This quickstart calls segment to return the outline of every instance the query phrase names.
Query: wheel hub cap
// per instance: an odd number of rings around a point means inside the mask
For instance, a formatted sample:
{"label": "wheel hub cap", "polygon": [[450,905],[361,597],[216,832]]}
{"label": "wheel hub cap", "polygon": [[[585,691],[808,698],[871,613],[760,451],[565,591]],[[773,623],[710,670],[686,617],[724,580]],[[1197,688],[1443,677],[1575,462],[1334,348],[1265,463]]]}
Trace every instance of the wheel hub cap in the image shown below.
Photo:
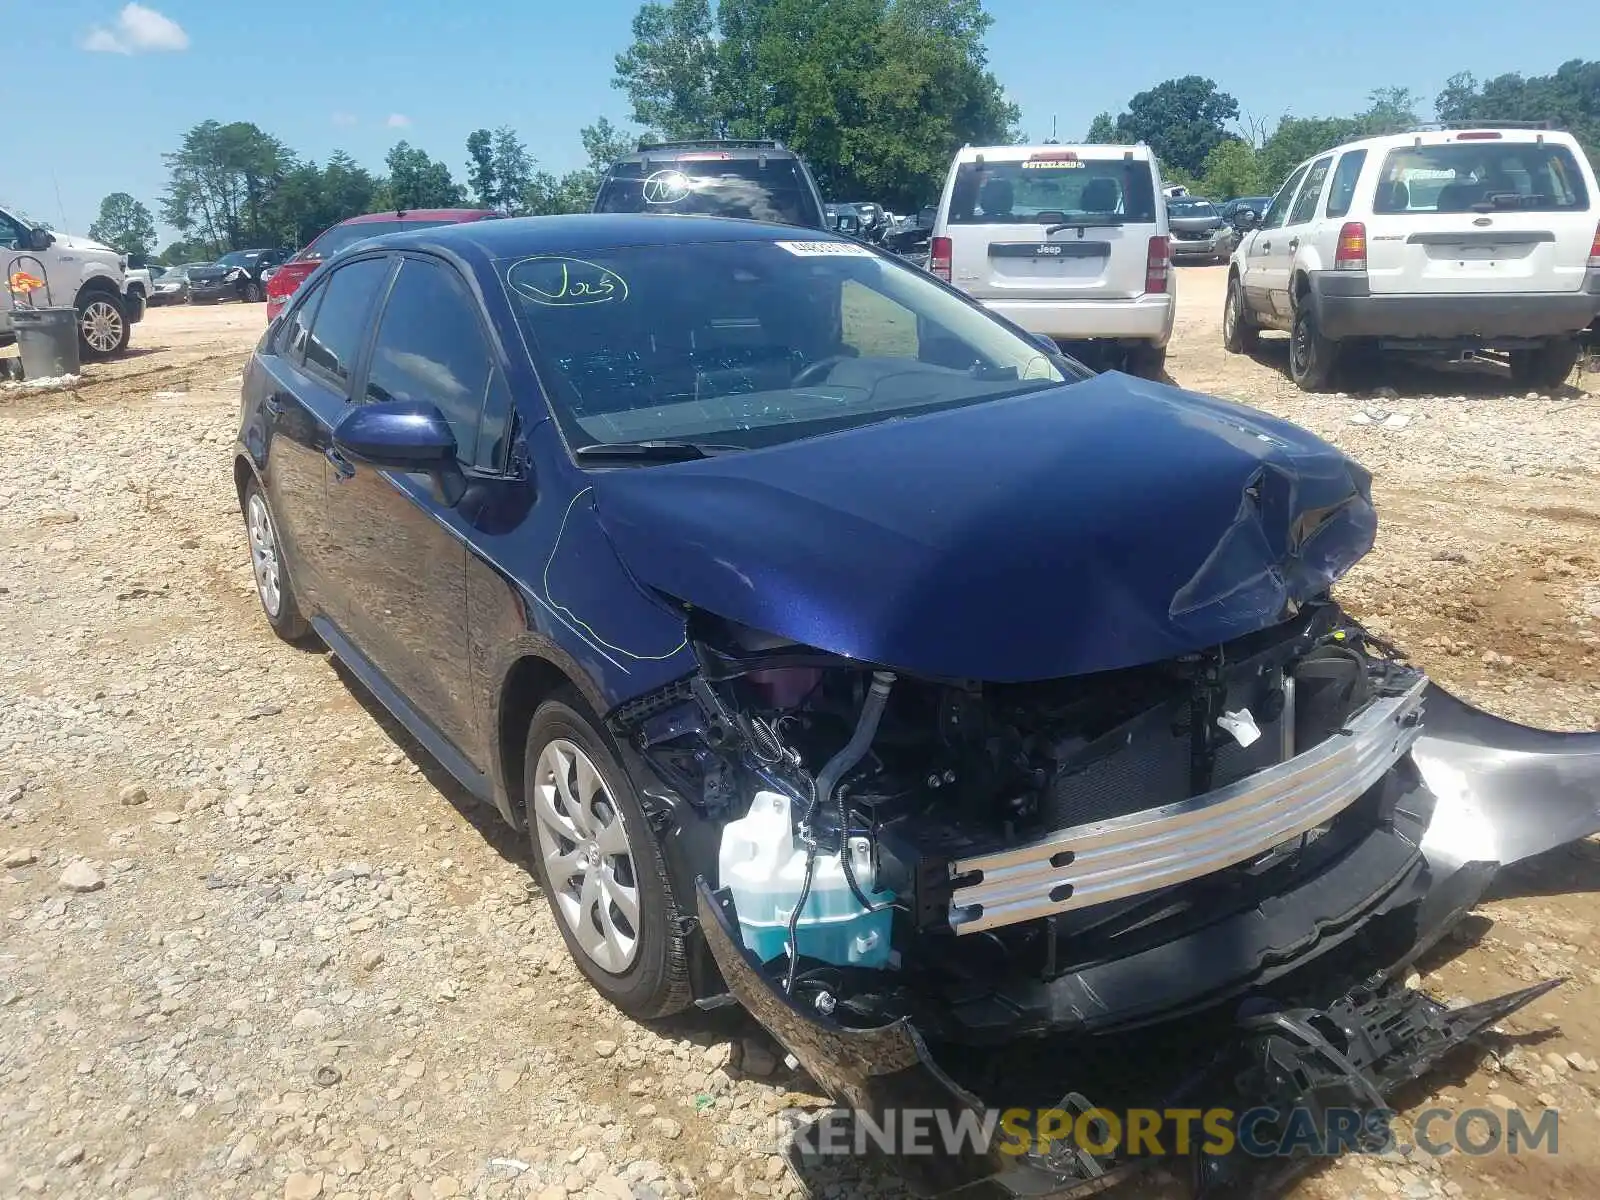
{"label": "wheel hub cap", "polygon": [[537,850],[543,860],[555,908],[585,955],[599,968],[614,975],[626,971],[637,958],[640,926],[640,899],[632,852],[623,816],[598,769],[581,747],[567,739],[554,739],[543,750],[536,765],[532,817]]}
{"label": "wheel hub cap", "polygon": [[282,599],[279,561],[274,529],[264,501],[259,493],[252,493],[247,506],[247,529],[250,546],[252,568],[261,602],[269,617],[275,618],[279,615]]}
{"label": "wheel hub cap", "polygon": [[116,349],[121,337],[122,319],[119,313],[108,303],[101,301],[91,302],[85,309],[81,319],[82,333],[85,341],[96,351],[108,352]]}

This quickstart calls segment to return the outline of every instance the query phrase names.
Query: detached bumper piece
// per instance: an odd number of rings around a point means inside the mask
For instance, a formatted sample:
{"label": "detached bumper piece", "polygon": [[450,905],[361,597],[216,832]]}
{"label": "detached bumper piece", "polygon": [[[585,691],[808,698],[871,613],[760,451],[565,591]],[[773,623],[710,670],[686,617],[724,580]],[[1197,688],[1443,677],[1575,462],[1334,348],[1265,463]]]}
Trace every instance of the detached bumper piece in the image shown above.
{"label": "detached bumper piece", "polygon": [[[1389,1096],[1481,1033],[1560,984],[1550,981],[1475,1005],[1451,1010],[1390,980],[1375,978],[1314,1007],[1264,1009],[1259,1002],[1243,1004],[1209,1064],[1167,1092],[1115,1107],[1230,1109],[1235,1115],[1266,1108],[1285,1115],[1303,1109],[1324,1129],[1323,1115],[1333,1108],[1384,1117]],[[782,993],[740,943],[732,900],[701,880],[697,887],[698,913],[707,941],[732,995],[781,1041],[836,1103],[884,1128],[905,1112],[936,1113],[941,1127],[998,1128],[993,1110],[936,1063],[925,1040],[907,1018],[870,1029],[849,1028]],[[1254,1156],[1237,1149],[1227,1155],[1185,1159],[1125,1156],[1118,1148],[1101,1155],[1066,1140],[1020,1154],[995,1137],[986,1147],[968,1140],[941,1152],[896,1156],[894,1167],[917,1196],[1072,1197],[1092,1195],[1163,1165],[1187,1178],[1195,1200],[1242,1200],[1273,1195],[1312,1164],[1311,1158]],[[1072,1090],[1050,1107],[1070,1115],[1092,1112],[1094,1099]]]}

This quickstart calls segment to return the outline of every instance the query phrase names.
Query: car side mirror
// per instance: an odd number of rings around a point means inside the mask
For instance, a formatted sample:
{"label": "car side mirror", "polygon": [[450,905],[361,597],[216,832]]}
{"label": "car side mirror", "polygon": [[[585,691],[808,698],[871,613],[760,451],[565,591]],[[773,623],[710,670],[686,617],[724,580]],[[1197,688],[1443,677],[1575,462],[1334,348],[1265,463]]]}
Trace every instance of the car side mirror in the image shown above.
{"label": "car side mirror", "polygon": [[40,228],[30,229],[27,241],[29,250],[35,252],[42,252],[48,250],[54,243],[56,239],[50,231]]}
{"label": "car side mirror", "polygon": [[1246,230],[1254,228],[1258,221],[1258,217],[1254,210],[1247,208],[1242,208],[1235,213],[1234,222],[1239,229]]}
{"label": "car side mirror", "polygon": [[438,406],[426,401],[389,400],[356,405],[342,418],[332,433],[333,449],[348,459],[381,469],[431,475],[442,500],[453,507],[465,492],[465,479],[457,461],[457,443],[453,432]]}

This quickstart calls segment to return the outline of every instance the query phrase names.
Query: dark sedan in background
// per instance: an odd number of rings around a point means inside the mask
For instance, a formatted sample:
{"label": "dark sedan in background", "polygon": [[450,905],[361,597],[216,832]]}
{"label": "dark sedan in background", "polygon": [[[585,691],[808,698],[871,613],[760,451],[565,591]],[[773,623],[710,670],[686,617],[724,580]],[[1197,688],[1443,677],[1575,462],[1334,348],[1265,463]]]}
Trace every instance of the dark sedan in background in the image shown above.
{"label": "dark sedan in background", "polygon": [[268,269],[286,261],[290,255],[290,250],[264,248],[233,251],[207,266],[193,268],[188,271],[191,302],[196,303],[211,303],[226,300],[237,300],[254,303],[265,299],[266,287],[263,276]]}

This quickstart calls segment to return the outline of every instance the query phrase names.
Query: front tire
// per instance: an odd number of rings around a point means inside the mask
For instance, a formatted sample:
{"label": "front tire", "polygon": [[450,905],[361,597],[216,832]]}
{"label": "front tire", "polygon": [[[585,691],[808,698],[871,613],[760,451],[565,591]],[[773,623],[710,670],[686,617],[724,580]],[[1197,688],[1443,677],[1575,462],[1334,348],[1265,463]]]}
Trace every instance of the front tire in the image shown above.
{"label": "front tire", "polygon": [[243,498],[243,507],[253,575],[263,612],[275,633],[286,642],[297,643],[306,640],[313,631],[302,610],[284,559],[283,550],[266,495],[253,477],[246,486]]}
{"label": "front tire", "polygon": [[243,289],[242,298],[246,303],[257,303],[265,300],[265,294],[261,284],[254,280],[246,281]]}
{"label": "front tire", "polygon": [[121,298],[109,292],[91,291],[82,295],[76,303],[78,331],[81,356],[87,360],[98,360],[112,357],[126,350],[131,334],[131,326]]}
{"label": "front tire", "polygon": [[1289,349],[1289,364],[1291,379],[1302,391],[1313,392],[1323,390],[1331,379],[1338,355],[1338,343],[1324,336],[1318,327],[1311,304],[1303,297],[1295,309]]}
{"label": "front tire", "polygon": [[1259,329],[1253,322],[1247,307],[1241,281],[1236,274],[1229,278],[1223,318],[1223,337],[1225,349],[1232,353],[1247,353],[1255,350],[1259,342]]}
{"label": "front tire", "polygon": [[1581,355],[1581,347],[1577,339],[1571,338],[1554,339],[1535,349],[1510,351],[1509,356],[1512,381],[1519,386],[1545,390],[1553,390],[1562,386],[1570,377]]}
{"label": "front tire", "polygon": [[525,750],[524,787],[534,875],[545,894],[572,959],[597,991],[626,1015],[641,1020],[659,1019],[686,1009],[692,1001],[687,948],[677,920],[678,910],[658,839],[644,815],[632,783],[605,733],[576,693],[565,690],[539,706],[529,726]]}

